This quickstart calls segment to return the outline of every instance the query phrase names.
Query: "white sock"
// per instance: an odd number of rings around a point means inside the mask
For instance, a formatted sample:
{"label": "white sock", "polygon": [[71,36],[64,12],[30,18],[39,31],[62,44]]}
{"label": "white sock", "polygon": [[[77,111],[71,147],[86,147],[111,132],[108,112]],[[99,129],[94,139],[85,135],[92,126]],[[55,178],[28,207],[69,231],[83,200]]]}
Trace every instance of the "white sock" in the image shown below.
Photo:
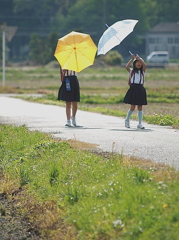
{"label": "white sock", "polygon": [[71,117],[72,121],[72,124],[75,125],[76,125],[76,118],[75,117]]}
{"label": "white sock", "polygon": [[143,111],[138,111],[138,121],[141,126],[142,123]]}
{"label": "white sock", "polygon": [[71,121],[69,120],[67,120],[67,124],[70,125],[71,125]]}
{"label": "white sock", "polygon": [[129,121],[131,116],[133,112],[132,110],[131,112],[130,108],[127,113],[126,119],[124,120]]}

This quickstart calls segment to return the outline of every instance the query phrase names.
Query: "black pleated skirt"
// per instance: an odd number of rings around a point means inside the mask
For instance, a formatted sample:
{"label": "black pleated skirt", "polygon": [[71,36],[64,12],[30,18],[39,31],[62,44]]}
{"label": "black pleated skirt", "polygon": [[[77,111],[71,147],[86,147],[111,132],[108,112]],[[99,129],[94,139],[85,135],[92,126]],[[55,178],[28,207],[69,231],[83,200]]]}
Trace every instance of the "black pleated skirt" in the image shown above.
{"label": "black pleated skirt", "polygon": [[124,98],[123,102],[127,104],[136,105],[147,105],[147,98],[146,91],[143,85],[141,84],[135,84],[133,83],[128,90]]}
{"label": "black pleated skirt", "polygon": [[[80,102],[80,91],[79,82],[77,78],[77,76],[73,75],[69,76],[65,76],[65,77],[60,88],[59,87],[58,96],[58,100],[60,100],[68,102]],[[70,81],[70,86],[71,90],[69,91],[68,92],[66,88],[66,84],[65,80],[67,77]]]}

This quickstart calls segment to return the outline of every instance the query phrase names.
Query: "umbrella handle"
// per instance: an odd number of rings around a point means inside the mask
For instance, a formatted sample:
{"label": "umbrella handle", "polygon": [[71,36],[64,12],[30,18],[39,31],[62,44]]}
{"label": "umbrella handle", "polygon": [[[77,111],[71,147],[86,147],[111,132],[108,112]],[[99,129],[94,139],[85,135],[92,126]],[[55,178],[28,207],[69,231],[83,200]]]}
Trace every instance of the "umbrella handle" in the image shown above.
{"label": "umbrella handle", "polygon": [[[130,55],[133,55],[131,51],[129,51]],[[140,55],[136,54],[135,54],[136,57]]]}

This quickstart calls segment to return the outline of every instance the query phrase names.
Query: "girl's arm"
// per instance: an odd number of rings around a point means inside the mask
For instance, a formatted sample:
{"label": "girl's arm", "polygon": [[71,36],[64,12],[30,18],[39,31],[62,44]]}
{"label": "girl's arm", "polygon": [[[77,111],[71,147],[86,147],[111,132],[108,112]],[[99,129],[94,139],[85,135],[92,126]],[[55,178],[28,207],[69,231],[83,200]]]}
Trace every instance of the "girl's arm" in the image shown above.
{"label": "girl's arm", "polygon": [[63,80],[63,74],[61,66],[60,67],[60,76],[62,82]]}
{"label": "girl's arm", "polygon": [[127,64],[126,65],[126,69],[129,73],[130,71],[130,66],[134,59],[135,59],[135,55],[133,54],[132,53],[131,58]]}
{"label": "girl's arm", "polygon": [[67,69],[62,69],[60,65],[60,73],[61,81],[63,82],[65,76],[66,70]]}

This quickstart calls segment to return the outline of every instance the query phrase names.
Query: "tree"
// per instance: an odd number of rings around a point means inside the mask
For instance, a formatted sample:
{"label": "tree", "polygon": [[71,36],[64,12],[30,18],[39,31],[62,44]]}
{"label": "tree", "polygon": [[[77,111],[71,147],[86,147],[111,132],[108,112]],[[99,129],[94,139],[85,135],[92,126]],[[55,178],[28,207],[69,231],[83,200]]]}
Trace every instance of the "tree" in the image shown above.
{"label": "tree", "polygon": [[[18,27],[18,31],[12,42],[10,44],[13,49],[12,53],[18,53],[22,56],[19,49],[22,49],[22,44],[29,45],[30,37],[33,33],[37,33],[40,41],[46,42],[49,35],[52,31],[58,32],[58,37],[62,37],[73,30],[79,29],[79,31],[90,34],[96,44],[98,43],[100,37],[106,28],[105,23],[111,25],[117,21],[125,19],[135,19],[139,20],[133,31],[124,41],[126,47],[136,51],[140,50],[143,43],[144,46],[145,33],[152,27],[162,21],[178,21],[178,17],[179,1],[177,0],[165,0],[136,0],[134,1],[128,0],[81,0],[15,0],[0,0],[0,18],[2,22],[6,22],[9,27],[9,25]],[[121,45],[117,48],[123,55],[128,53]],[[51,53],[47,53],[48,56]]]}
{"label": "tree", "polygon": [[0,50],[1,48],[0,53],[0,64],[2,60],[2,32],[0,28]]}
{"label": "tree", "polygon": [[26,20],[25,22],[29,24],[30,27],[34,27],[34,23],[36,24],[36,28],[41,27],[50,27],[52,30],[54,23],[55,25],[55,14],[57,13],[61,13],[65,16],[68,12],[69,5],[76,2],[76,0],[28,0],[24,1],[20,0],[13,0],[14,4],[14,12],[19,14]]}
{"label": "tree", "polygon": [[58,34],[55,32],[51,32],[47,38],[43,37],[39,37],[37,33],[32,34],[29,46],[30,48],[30,56],[31,60],[38,64],[45,64],[53,60],[54,60],[54,54],[58,38]]}
{"label": "tree", "polygon": [[158,19],[160,22],[164,22],[168,21],[173,22],[177,22],[179,19],[178,14],[179,16],[179,1],[177,0],[156,0],[158,7]]}
{"label": "tree", "polygon": [[47,39],[47,41],[46,48],[48,52],[47,57],[47,62],[49,62],[53,60],[54,60],[54,54],[56,47],[58,39],[58,33],[54,31],[52,32],[51,32]]}
{"label": "tree", "polygon": [[18,0],[14,0],[14,12],[20,14],[21,14],[22,17],[26,18],[26,22],[32,21],[31,22],[30,26],[32,26],[32,22],[33,23],[39,24],[35,27],[39,26],[42,26],[49,25],[53,19],[53,15],[56,13],[57,9],[59,6],[55,0],[29,0],[24,1]]}
{"label": "tree", "polygon": [[29,53],[31,60],[35,62],[35,63],[39,63],[42,64],[43,62],[43,55],[42,51],[44,50],[43,47],[43,43],[41,39],[39,37],[37,33],[33,33],[35,34],[32,34],[31,39],[29,45],[30,49],[30,53]]}
{"label": "tree", "polygon": [[[105,23],[111,25],[116,22],[121,20],[128,19],[135,19],[139,20],[138,24],[136,25],[135,30],[124,40],[127,48],[136,48],[138,44],[142,42],[137,36],[140,35],[144,35],[149,28],[148,20],[147,15],[147,10],[144,11],[145,7],[144,0],[135,0],[135,3],[130,0],[117,0],[119,1],[113,0],[108,1],[102,0],[90,0],[86,1],[82,0],[78,0],[69,10],[69,13],[61,29],[67,29],[71,31],[75,28],[81,28],[84,33],[89,33],[92,37],[96,44],[98,43],[99,39],[106,28]],[[129,54],[124,48],[120,47],[120,51],[124,54]]]}

